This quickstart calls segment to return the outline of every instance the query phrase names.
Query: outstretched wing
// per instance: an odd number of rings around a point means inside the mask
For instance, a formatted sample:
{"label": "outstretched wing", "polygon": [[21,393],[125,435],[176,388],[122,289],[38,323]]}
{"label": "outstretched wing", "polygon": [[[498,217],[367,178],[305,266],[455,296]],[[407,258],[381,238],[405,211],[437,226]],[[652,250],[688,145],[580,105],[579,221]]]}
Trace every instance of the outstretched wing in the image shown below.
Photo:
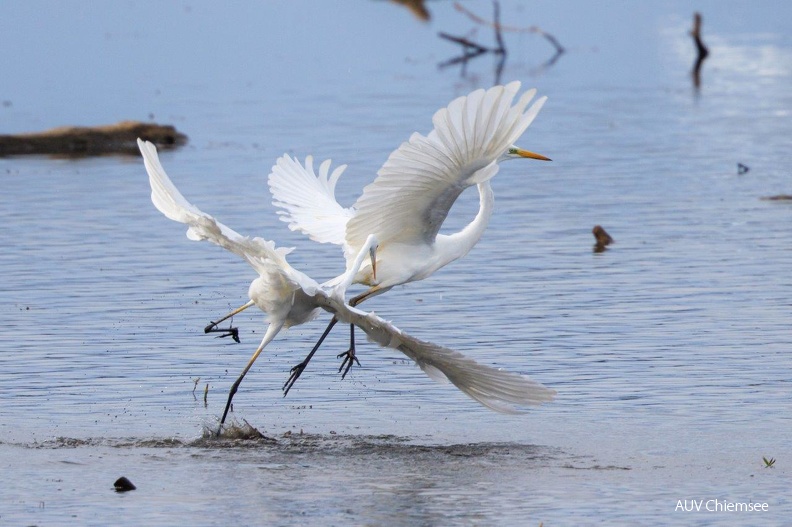
{"label": "outstretched wing", "polygon": [[343,245],[347,221],[354,215],[353,209],[342,207],[335,198],[335,186],[347,165],[341,165],[330,173],[330,159],[321,163],[318,176],[314,171],[312,155],[305,158],[305,166],[295,158],[283,154],[276,162],[268,178],[268,184],[273,197],[273,204],[281,209],[277,212],[281,219],[289,224],[290,230],[297,230],[307,235],[313,241]]}
{"label": "outstretched wing", "polygon": [[519,413],[518,406],[537,405],[552,400],[557,392],[525,376],[480,364],[462,354],[451,349],[418,339],[403,332],[390,323],[372,313],[366,313],[321,293],[314,297],[318,305],[332,312],[343,321],[354,324],[364,331],[371,340],[381,345],[398,350],[414,361],[431,378],[438,381],[448,380],[464,393],[488,408],[503,413]]}
{"label": "outstretched wing", "polygon": [[546,98],[540,98],[526,111],[528,104],[535,94],[535,90],[525,91],[516,104],[511,105],[521,85],[515,81],[507,85],[478,90],[456,99],[433,116],[434,129],[426,136],[416,133],[391,154],[372,183],[365,187],[364,192],[355,204],[356,214],[347,224],[346,241],[352,247],[359,247],[369,234],[375,234],[381,244],[392,242],[415,243],[433,243],[441,226],[454,202],[465,188],[494,176],[498,169],[497,161],[522,134],[538,113]]}
{"label": "outstretched wing", "polygon": [[276,248],[274,242],[256,238],[245,237],[200,210],[186,200],[169,178],[159,160],[156,148],[152,143],[138,139],[138,145],[143,156],[152,191],[151,199],[156,208],[170,219],[188,225],[187,237],[193,240],[207,240],[240,256],[247,261],[260,273],[280,273],[303,286],[302,274],[292,268],[284,257],[294,249],[290,248]]}

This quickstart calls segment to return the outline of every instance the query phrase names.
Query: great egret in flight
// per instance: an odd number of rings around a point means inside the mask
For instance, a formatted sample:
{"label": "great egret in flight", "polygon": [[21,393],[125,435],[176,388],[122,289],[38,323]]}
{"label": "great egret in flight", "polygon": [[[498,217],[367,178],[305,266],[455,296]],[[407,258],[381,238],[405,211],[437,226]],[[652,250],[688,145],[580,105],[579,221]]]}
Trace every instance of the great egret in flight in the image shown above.
{"label": "great egret in flight", "polygon": [[370,267],[373,263],[372,275],[376,274],[377,239],[369,234],[346,273],[322,285],[290,266],[285,257],[292,249],[276,248],[274,242],[242,236],[188,202],[170,180],[160,162],[154,144],[137,139],[152,190],[151,199],[156,208],[170,219],[188,225],[187,237],[193,240],[207,240],[238,255],[248,262],[260,275],[251,283],[248,294],[251,300],[219,320],[216,324],[254,305],[266,313],[269,326],[261,342],[241,374],[232,386],[220,424],[224,424],[232,400],[242,380],[266,345],[282,330],[314,319],[321,307],[342,320],[359,327],[373,340],[381,345],[397,349],[414,361],[433,379],[450,381],[462,391],[488,408],[502,412],[515,412],[514,405],[537,405],[552,399],[556,392],[524,376],[481,365],[457,352],[410,336],[372,313],[368,314],[348,306],[344,300],[345,292],[368,255]]}
{"label": "great egret in flight", "polygon": [[[535,94],[535,89],[527,91],[512,105],[521,83],[515,81],[507,85],[478,90],[456,99],[432,117],[434,128],[427,136],[416,133],[392,153],[352,207],[344,209],[335,198],[335,185],[347,165],[341,165],[330,173],[330,159],[320,164],[318,177],[314,170],[312,157],[308,156],[303,164],[288,155],[279,158],[269,174],[268,183],[278,212],[291,229],[300,231],[316,242],[342,245],[348,271],[369,234],[375,235],[379,243],[376,280],[369,265],[365,262],[353,280],[370,288],[350,301],[352,307],[395,286],[426,278],[449,263],[467,254],[479,240],[487,226],[493,210],[494,197],[490,182],[499,170],[498,163],[508,159],[524,158],[550,160],[544,156],[513,146],[535,118],[547,98],[541,97],[528,107]],[[459,232],[449,235],[438,233],[452,206],[461,193],[471,185],[478,185],[480,208],[472,222]],[[334,318],[304,361],[294,367],[284,387],[285,394],[289,391],[338,319]],[[338,356],[345,357],[338,372],[344,369],[344,377],[355,361],[354,330],[352,325],[349,351]]]}

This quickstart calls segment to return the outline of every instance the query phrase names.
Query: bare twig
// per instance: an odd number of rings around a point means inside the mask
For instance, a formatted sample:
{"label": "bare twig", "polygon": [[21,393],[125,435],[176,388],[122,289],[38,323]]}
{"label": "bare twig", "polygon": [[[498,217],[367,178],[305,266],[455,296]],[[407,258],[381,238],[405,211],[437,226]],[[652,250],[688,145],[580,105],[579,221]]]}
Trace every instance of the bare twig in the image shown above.
{"label": "bare twig", "polygon": [[[473,13],[457,2],[453,5],[459,11],[467,16],[473,21],[478,24],[494,28],[499,31],[522,33],[535,33],[547,39],[555,48],[558,53],[562,53],[566,50],[555,37],[538,26],[521,27],[509,26],[505,26],[499,23],[497,19],[491,22]],[[496,3],[496,11],[499,10]]]}
{"label": "bare twig", "polygon": [[439,35],[440,37],[461,45],[466,48],[472,48],[478,53],[484,53],[492,50],[489,48],[487,48],[469,40],[463,37],[456,37],[440,31]]}
{"label": "bare twig", "polygon": [[500,56],[495,72],[495,83],[499,84],[507,53],[500,29],[500,12],[498,0],[493,0],[494,14],[494,23],[489,25],[494,28],[496,42],[499,46],[495,48],[483,46],[468,39],[463,37],[457,37],[442,32],[438,33],[440,37],[463,46],[463,54],[439,64],[440,69],[453,65],[462,64],[462,76],[465,76],[468,61],[485,53],[492,53]]}

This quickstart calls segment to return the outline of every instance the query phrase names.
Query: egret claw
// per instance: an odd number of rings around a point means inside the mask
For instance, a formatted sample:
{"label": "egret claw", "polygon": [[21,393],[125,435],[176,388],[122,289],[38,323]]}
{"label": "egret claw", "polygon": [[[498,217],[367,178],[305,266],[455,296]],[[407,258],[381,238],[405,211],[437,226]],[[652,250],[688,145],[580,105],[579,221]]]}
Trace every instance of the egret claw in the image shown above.
{"label": "egret claw", "polygon": [[338,354],[337,358],[343,357],[344,359],[338,371],[340,374],[343,369],[342,381],[355,363],[360,367],[361,365],[359,361],[356,356],[354,348],[350,348],[348,351]]}
{"label": "egret claw", "polygon": [[288,394],[290,390],[307,366],[307,362],[304,361],[298,364],[291,369],[290,376],[286,382],[283,387],[284,397]]}

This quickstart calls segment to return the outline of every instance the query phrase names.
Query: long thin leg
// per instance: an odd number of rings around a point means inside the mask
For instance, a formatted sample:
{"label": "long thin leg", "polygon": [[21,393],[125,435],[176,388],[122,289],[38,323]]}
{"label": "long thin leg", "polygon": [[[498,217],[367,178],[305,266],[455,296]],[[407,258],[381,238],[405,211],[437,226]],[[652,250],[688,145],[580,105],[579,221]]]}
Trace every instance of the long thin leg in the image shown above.
{"label": "long thin leg", "polygon": [[338,371],[340,373],[343,368],[342,381],[355,362],[360,366],[361,366],[359,361],[356,356],[355,341],[355,328],[354,324],[350,324],[350,348],[345,352],[338,354],[337,358],[345,357]]}
{"label": "long thin leg", "polygon": [[[301,363],[292,368],[290,377],[284,385],[284,396],[286,396],[294,384],[306,367],[331,330],[339,320],[334,317],[324,332],[311,351]],[[379,288],[374,287],[351,299],[348,305],[355,306],[372,297],[384,293],[393,287]],[[351,350],[352,360],[357,362],[354,351],[354,325],[351,325],[352,329],[351,346]],[[350,353],[349,351],[339,355],[339,358]],[[341,377],[344,378],[347,372]]]}
{"label": "long thin leg", "polygon": [[204,328],[205,333],[211,332],[220,323],[232,317],[248,308],[253,306],[255,304],[252,300],[240,307],[232,311],[228,314],[224,316],[216,322],[212,322]]}
{"label": "long thin leg", "polygon": [[220,426],[218,430],[218,435],[219,435],[228,413],[231,406],[232,400],[241,382],[267,344],[274,338],[283,326],[283,322],[275,324],[270,324],[259,346],[254,353],[246,366],[240,375],[231,387],[225,409],[220,422]]}
{"label": "long thin leg", "polygon": [[286,382],[283,387],[285,397],[304,370],[329,333],[338,321],[334,316],[333,318],[325,330],[320,338],[310,352],[303,361],[291,369],[291,373],[289,378]]}
{"label": "long thin leg", "polygon": [[[354,364],[361,365],[356,356],[355,337],[355,328],[354,324],[350,324],[350,348],[345,352],[338,354],[337,358],[344,358],[338,371],[340,374],[343,369],[342,380],[343,380]],[[371,289],[351,299],[349,305],[353,307],[374,296],[377,296],[391,288],[386,289]]]}

